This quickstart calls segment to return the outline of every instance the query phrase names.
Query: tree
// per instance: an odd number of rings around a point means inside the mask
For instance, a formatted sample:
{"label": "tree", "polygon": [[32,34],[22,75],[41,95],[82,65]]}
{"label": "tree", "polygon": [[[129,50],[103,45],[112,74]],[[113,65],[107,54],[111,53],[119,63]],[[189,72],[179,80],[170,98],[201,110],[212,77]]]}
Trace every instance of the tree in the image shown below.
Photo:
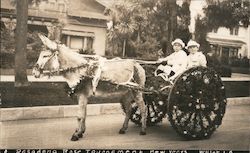
{"label": "tree", "polygon": [[[185,1],[181,7],[176,4],[176,0],[172,0],[168,1],[164,0],[130,0],[129,2],[133,4],[132,7],[126,7],[127,10],[123,12],[122,9],[118,9],[117,14],[127,14],[126,11],[131,12],[130,17],[130,24],[133,23],[134,29],[127,38],[127,47],[131,53],[132,50],[138,56],[143,56],[147,55],[151,58],[153,54],[158,54],[155,52],[161,48],[165,54],[165,55],[170,54],[172,49],[171,42],[177,37],[185,38],[185,40],[189,40],[190,34],[188,28],[190,17],[189,5],[188,0]],[[113,28],[107,32],[113,36],[119,37],[120,33],[116,32]],[[114,22],[114,27],[120,24],[119,20],[116,21],[118,22]],[[118,39],[112,39],[116,41]]]}
{"label": "tree", "polygon": [[16,26],[15,41],[16,39],[15,54],[15,86],[17,87],[22,86],[26,86],[30,83],[28,83],[27,74],[26,70],[27,70],[27,55],[26,51],[27,43],[27,31],[28,11],[28,5],[34,3],[38,4],[41,1],[39,0],[16,0],[12,2],[14,3],[12,4],[16,4],[16,22],[17,22]]}
{"label": "tree", "polygon": [[196,18],[195,33],[195,37],[198,42],[202,44],[201,46],[203,51],[208,52],[210,49],[209,43],[206,40],[207,33],[214,29],[218,29],[219,27],[234,28],[234,27],[242,25],[242,26],[247,27],[250,23],[250,1],[246,0],[226,0],[222,1],[218,0],[207,0],[207,7],[203,8],[204,14],[205,12],[205,17],[201,18],[200,16]]}
{"label": "tree", "polygon": [[[115,43],[115,41],[122,41],[122,56],[124,57],[126,53],[126,45],[128,40],[134,32],[138,27],[136,23],[135,22],[133,14],[136,13],[136,9],[137,11],[135,4],[134,6],[130,5],[129,8],[126,3],[122,3],[124,4],[116,5],[115,4],[115,9],[116,11],[111,14],[113,18],[113,24],[108,34],[108,39],[113,43]],[[118,12],[119,9],[119,14]]]}
{"label": "tree", "polygon": [[204,10],[206,23],[209,28],[210,26],[210,30],[212,29],[216,29],[220,27],[232,28],[236,26],[242,25],[246,27],[250,24],[250,1],[248,0],[227,0],[221,1],[207,0],[208,5]]}
{"label": "tree", "polygon": [[27,31],[28,11],[28,0],[17,0],[16,9],[17,21],[16,28],[15,41],[16,39],[15,56],[15,85],[16,87],[21,86],[27,86],[28,84],[27,74],[26,70],[27,62],[26,52],[27,40]]}
{"label": "tree", "polygon": [[210,50],[210,45],[208,41],[206,40],[207,34],[209,30],[209,28],[206,24],[206,21],[199,16],[198,16],[195,23],[195,33],[194,33],[196,41],[200,43],[200,45],[201,43],[200,50],[203,51],[203,53],[208,53]]}

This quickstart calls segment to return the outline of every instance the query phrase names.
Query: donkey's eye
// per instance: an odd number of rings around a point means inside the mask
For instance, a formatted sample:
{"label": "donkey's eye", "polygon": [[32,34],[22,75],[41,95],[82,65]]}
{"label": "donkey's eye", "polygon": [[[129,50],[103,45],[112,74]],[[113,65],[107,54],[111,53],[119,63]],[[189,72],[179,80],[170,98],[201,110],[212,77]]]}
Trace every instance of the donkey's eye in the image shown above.
{"label": "donkey's eye", "polygon": [[49,57],[49,55],[44,55],[43,58]]}

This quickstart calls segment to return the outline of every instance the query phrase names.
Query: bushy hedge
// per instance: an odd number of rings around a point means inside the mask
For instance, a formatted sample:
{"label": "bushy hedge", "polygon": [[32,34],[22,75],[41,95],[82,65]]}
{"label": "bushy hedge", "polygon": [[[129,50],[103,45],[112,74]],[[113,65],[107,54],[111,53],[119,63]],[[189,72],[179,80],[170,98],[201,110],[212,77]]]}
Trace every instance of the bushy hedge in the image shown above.
{"label": "bushy hedge", "polygon": [[231,64],[229,65],[236,67],[249,67],[249,59],[246,57],[241,58],[233,57],[231,59],[230,57]]}
{"label": "bushy hedge", "polygon": [[[1,47],[0,57],[1,63],[0,68],[6,68],[10,69],[14,68],[15,58],[15,41],[13,32],[7,29],[1,29],[1,43],[0,41]],[[39,55],[42,48],[42,43],[39,37],[38,36],[36,31],[34,32],[30,32],[30,30],[27,34],[27,67],[28,69],[32,68],[32,67],[38,58]]]}
{"label": "bushy hedge", "polygon": [[[8,69],[12,69],[14,68],[15,60],[14,62],[15,57],[14,54],[4,53],[0,53],[1,59],[0,69],[1,68]],[[38,58],[38,56],[34,55],[28,55],[27,58],[27,69],[31,69],[37,60]]]}
{"label": "bushy hedge", "polygon": [[213,56],[206,56],[207,61],[207,65],[208,67],[212,67],[215,71],[223,77],[231,77],[232,73],[231,67],[230,66],[221,64],[221,63],[214,54]]}

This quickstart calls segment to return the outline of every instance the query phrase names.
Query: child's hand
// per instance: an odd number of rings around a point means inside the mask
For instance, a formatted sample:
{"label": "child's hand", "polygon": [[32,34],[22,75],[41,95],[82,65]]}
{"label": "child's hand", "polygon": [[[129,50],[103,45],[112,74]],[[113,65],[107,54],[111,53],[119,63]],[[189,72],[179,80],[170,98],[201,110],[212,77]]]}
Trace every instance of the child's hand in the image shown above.
{"label": "child's hand", "polygon": [[157,61],[157,63],[161,63],[165,60],[163,58],[159,58]]}

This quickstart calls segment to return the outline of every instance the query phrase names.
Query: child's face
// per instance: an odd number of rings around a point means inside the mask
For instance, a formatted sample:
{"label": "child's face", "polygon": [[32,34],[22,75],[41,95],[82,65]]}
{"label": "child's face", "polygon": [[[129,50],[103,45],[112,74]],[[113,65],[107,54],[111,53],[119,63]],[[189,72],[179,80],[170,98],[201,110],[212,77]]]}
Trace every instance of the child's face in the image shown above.
{"label": "child's face", "polygon": [[177,52],[182,49],[182,48],[181,44],[177,43],[176,42],[173,46],[174,51]]}
{"label": "child's face", "polygon": [[196,53],[198,51],[198,47],[196,46],[190,46],[189,48],[188,46],[188,51],[192,54]]}

